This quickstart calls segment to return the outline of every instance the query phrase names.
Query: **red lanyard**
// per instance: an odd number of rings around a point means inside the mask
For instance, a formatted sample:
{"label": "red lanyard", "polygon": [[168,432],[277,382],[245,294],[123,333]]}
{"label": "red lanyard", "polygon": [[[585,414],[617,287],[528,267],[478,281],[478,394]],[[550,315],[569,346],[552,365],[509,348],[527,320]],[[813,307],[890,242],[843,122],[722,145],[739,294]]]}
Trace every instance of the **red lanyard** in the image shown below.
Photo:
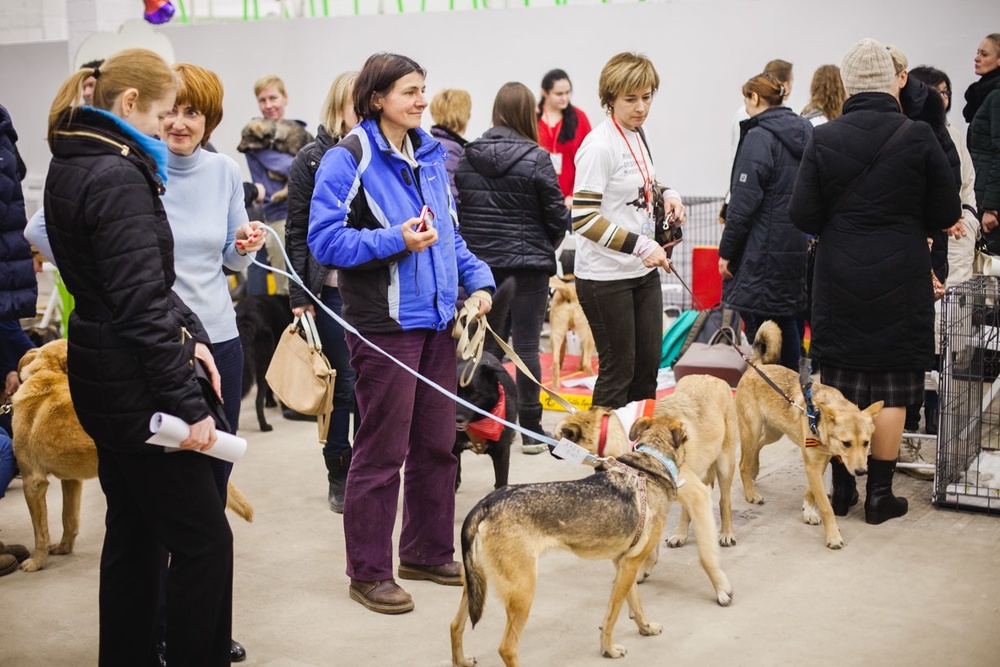
{"label": "red lanyard", "polygon": [[547,112],[543,111],[542,118],[545,125],[552,133],[552,147],[550,151],[552,153],[556,153],[559,133],[563,122],[562,117],[560,120],[555,126],[551,126],[548,122],[547,117]]}
{"label": "red lanyard", "polygon": [[613,123],[625,142],[643,179],[643,188],[647,205],[651,199],[651,187],[650,170],[645,159],[645,155],[640,142],[640,155],[642,158],[642,166],[639,165],[639,161],[632,149],[629,141],[613,114],[611,116]]}

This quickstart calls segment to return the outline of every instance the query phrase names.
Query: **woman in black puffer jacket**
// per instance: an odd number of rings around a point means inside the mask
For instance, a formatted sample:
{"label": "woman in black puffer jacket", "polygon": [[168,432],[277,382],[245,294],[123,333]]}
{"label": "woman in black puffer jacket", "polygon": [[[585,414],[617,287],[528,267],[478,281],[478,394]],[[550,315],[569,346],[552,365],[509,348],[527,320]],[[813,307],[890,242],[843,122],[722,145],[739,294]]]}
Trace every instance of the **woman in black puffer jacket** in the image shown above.
{"label": "woman in black puffer jacket", "polygon": [[[509,277],[514,277],[516,287],[508,322],[489,322],[502,337],[512,335],[514,349],[536,377],[540,377],[539,340],[548,294],[548,280],[556,271],[554,250],[570,227],[570,213],[565,204],[550,157],[538,144],[534,97],[527,87],[519,83],[507,83],[498,91],[493,108],[493,126],[480,138],[468,144],[454,177],[461,199],[459,214],[462,235],[471,251],[491,268],[498,286]],[[518,370],[519,422],[524,427],[540,434],[542,410],[537,387]],[[526,453],[538,453],[546,449],[525,436]],[[504,353],[490,340],[487,349],[499,357]]]}
{"label": "woman in black puffer jacket", "polygon": [[741,122],[741,139],[733,167],[726,223],[719,249],[719,271],[723,278],[723,303],[740,312],[746,327],[746,335],[751,341],[764,320],[774,320],[782,330],[781,364],[797,371],[802,335],[798,325],[798,315],[806,306],[806,285],[807,237],[789,222],[787,210],[803,150],[812,134],[812,124],[782,105],[785,95],[784,85],[770,74],[759,74],[742,86],[749,119]]}
{"label": "woman in black puffer jacket", "polygon": [[978,81],[969,86],[965,94],[966,103],[962,114],[969,124],[967,142],[976,172],[975,193],[982,220],[982,230],[987,233],[988,244],[995,250],[1000,247],[1000,232],[996,231],[1000,225],[998,214],[1000,207],[1000,129],[1000,33],[992,33],[983,39],[978,47],[975,59],[975,73],[981,77]]}
{"label": "woman in black puffer jacket", "polygon": [[[80,69],[64,83],[51,107],[48,138],[53,155],[45,185],[46,228],[62,278],[77,301],[69,326],[68,372],[71,397],[81,424],[97,445],[100,483],[107,499],[106,530],[100,568],[100,665],[148,665],[155,654],[160,575],[164,547],[171,553],[166,614],[167,657],[171,664],[229,665],[231,648],[232,536],[209,458],[200,453],[215,444],[215,424],[194,372],[200,359],[218,388],[219,378],[199,320],[174,292],[173,237],[159,196],[165,189],[167,147],[153,136],[160,132],[160,119],[173,109],[177,83],[173,72],[155,52],[133,48],[108,58],[100,67]],[[183,451],[167,454],[162,447],[146,444],[151,416],[158,411],[174,415],[190,425],[190,436],[180,444]],[[77,107],[79,91],[88,76],[96,78],[93,106]]]}

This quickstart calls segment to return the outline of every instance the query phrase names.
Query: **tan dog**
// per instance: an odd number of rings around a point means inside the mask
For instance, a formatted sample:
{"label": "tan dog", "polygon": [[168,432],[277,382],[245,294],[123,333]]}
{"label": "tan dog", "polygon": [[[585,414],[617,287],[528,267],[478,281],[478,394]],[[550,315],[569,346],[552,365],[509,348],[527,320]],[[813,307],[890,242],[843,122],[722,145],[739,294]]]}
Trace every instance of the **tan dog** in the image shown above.
{"label": "tan dog", "polygon": [[[34,528],[35,546],[33,557],[25,560],[21,565],[23,571],[36,571],[44,568],[49,554],[68,554],[72,552],[79,527],[80,505],[83,480],[98,476],[98,459],[96,446],[80,425],[71,401],[67,373],[67,340],[61,339],[28,351],[20,361],[18,370],[23,383],[12,398],[12,414],[14,437],[14,452],[22,474],[24,494]],[[51,545],[46,498],[50,474],[61,480],[63,495],[62,519],[63,533],[58,545]],[[227,507],[247,521],[252,521],[253,509],[246,497],[230,482]]]}
{"label": "tan dog", "polygon": [[464,655],[463,634],[470,616],[473,626],[480,620],[486,599],[487,582],[491,580],[506,608],[507,621],[499,652],[506,667],[519,666],[518,648],[520,637],[526,625],[535,591],[538,558],[543,552],[557,548],[568,550],[585,559],[612,559],[616,573],[607,610],[601,628],[601,651],[608,658],[623,657],[626,649],[612,643],[612,634],[625,598],[641,635],[660,635],[661,626],[647,621],[635,582],[638,569],[659,541],[671,500],[676,496],[676,466],[684,465],[685,439],[682,423],[669,417],[643,418],[633,426],[631,434],[642,445],[605,466],[598,473],[579,480],[507,486],[490,493],[471,510],[463,525],[461,538],[464,575],[462,599],[451,627],[452,662],[455,667],[471,667],[477,661]]}
{"label": "tan dog", "polygon": [[[731,390],[725,381],[707,375],[692,375],[681,379],[672,394],[656,401],[653,414],[657,416],[668,415],[677,419],[683,424],[687,438],[685,463],[680,467],[680,474],[686,483],[677,492],[682,508],[678,531],[666,541],[670,547],[679,547],[686,543],[690,520],[694,519],[695,537],[702,565],[716,592],[718,604],[725,606],[731,601],[732,588],[719,563],[719,545],[730,546],[735,544],[732,520],[731,487],[734,475],[737,428],[736,416]],[[564,418],[556,428],[556,437],[573,441],[597,456],[620,456],[632,449],[621,420],[630,419],[636,408],[627,407],[619,411],[598,407],[572,414]],[[719,483],[722,532],[717,532],[711,505],[711,487],[716,479]],[[654,549],[640,574],[640,581],[646,578],[657,561],[658,551]],[[602,446],[600,434],[605,416],[607,420],[605,440]]]}
{"label": "tan dog", "polygon": [[767,321],[759,329],[754,342],[753,360],[764,362],[759,368],[799,407],[794,407],[751,368],[747,370],[737,386],[736,405],[741,445],[740,471],[746,500],[751,503],[763,504],[763,497],[756,491],[755,480],[759,472],[759,456],[761,448],[786,436],[801,448],[808,485],[802,508],[803,522],[812,525],[824,524],[826,545],[832,549],[840,549],[844,544],[830,501],[824,489],[823,474],[832,457],[839,456],[852,476],[864,476],[867,472],[867,463],[875,418],[884,406],[881,400],[862,410],[848,400],[836,389],[814,381],[812,385],[813,403],[819,411],[818,434],[812,435],[804,409],[804,399],[797,372],[772,363],[781,349],[781,333],[775,322]]}
{"label": "tan dog", "polygon": [[577,295],[575,283],[568,283],[553,275],[548,283],[553,293],[550,305],[550,341],[552,353],[552,387],[557,390],[560,386],[560,374],[565,353],[567,332],[573,330],[579,338],[582,350],[579,369],[587,375],[593,375],[592,358],[596,349],[592,332]]}

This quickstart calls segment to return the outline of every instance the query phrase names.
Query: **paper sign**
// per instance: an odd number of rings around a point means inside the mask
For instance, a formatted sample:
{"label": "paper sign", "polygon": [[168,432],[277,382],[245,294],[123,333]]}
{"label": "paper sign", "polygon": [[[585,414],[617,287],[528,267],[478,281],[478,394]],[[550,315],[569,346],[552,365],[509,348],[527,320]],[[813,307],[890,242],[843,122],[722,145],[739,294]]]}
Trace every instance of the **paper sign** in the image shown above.
{"label": "paper sign", "polygon": [[555,456],[568,461],[580,464],[584,462],[589,454],[588,450],[567,439],[562,438],[552,452]]}

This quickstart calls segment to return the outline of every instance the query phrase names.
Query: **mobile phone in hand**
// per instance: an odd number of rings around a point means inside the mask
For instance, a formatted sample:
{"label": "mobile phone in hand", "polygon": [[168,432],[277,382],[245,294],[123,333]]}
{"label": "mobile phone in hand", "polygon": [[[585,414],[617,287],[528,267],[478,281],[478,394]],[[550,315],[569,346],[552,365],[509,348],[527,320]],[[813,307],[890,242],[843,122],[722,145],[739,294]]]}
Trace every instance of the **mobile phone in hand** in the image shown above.
{"label": "mobile phone in hand", "polygon": [[435,215],[428,205],[424,205],[421,210],[418,224],[413,227],[414,231],[419,232],[423,232],[432,227],[435,219]]}

